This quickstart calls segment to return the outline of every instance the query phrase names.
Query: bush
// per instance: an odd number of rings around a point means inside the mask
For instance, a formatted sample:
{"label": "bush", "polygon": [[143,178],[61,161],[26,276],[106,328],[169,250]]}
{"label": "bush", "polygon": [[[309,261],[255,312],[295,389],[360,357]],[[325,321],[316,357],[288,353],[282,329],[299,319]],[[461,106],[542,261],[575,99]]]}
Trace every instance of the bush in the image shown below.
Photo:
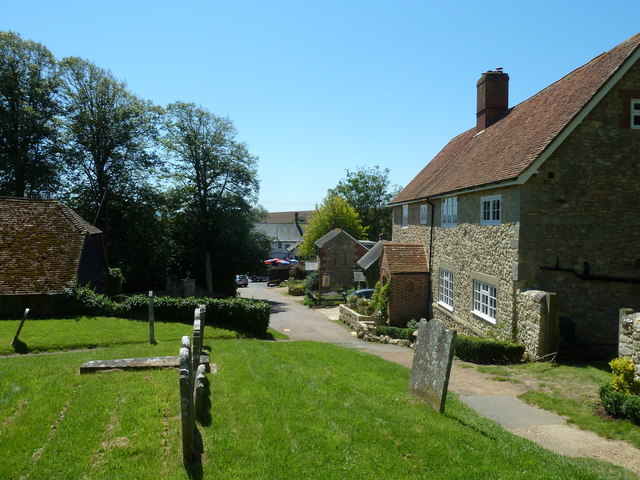
{"label": "bush", "polygon": [[[162,321],[193,324],[194,310],[201,304],[207,305],[207,324],[224,325],[245,330],[259,336],[264,336],[267,332],[271,310],[269,305],[264,302],[257,302],[249,299],[233,298],[228,299],[156,297],[154,301],[155,320]],[[59,311],[63,315],[116,316],[144,320],[148,319],[148,297],[144,295],[137,295],[127,298],[121,303],[117,303],[108,299],[105,295],[97,294],[88,287],[76,286],[66,290],[62,298],[63,302]]]}
{"label": "bush", "polygon": [[370,316],[374,313],[374,309],[371,300],[366,298],[359,298],[356,302],[356,310],[359,314],[364,315]]}
{"label": "bush", "polygon": [[378,281],[375,286],[375,290],[372,295],[371,303],[376,315],[379,317],[386,319],[388,318],[388,310],[389,294],[391,283],[390,279],[384,286],[381,286],[380,282]]}
{"label": "bush", "polygon": [[296,280],[303,280],[307,277],[307,273],[303,264],[297,263],[292,266],[290,270],[290,277]]}
{"label": "bush", "polygon": [[629,420],[636,424],[640,425],[640,396],[631,394],[626,394],[618,391],[610,384],[606,384],[600,388],[599,393],[602,404],[606,412],[613,417]]}
{"label": "bush", "polygon": [[305,285],[304,281],[290,279],[288,282],[288,293],[293,296],[300,296],[305,295]]}
{"label": "bush", "polygon": [[493,339],[485,339],[462,335],[458,335],[456,339],[455,348],[455,353],[461,360],[479,364],[498,363],[512,363],[521,362],[525,349],[524,345]]}
{"label": "bush", "polygon": [[305,289],[308,293],[309,292],[317,291],[319,287],[319,277],[317,272],[310,272],[305,279]]}
{"label": "bush", "polygon": [[611,382],[611,386],[617,391],[624,394],[631,394],[636,395],[640,394],[640,383],[635,378],[635,373],[634,364],[629,357],[621,357],[612,360],[609,364],[612,370],[613,376]]}
{"label": "bush", "polygon": [[376,335],[380,336],[385,335],[397,339],[404,339],[412,341],[414,340],[413,334],[415,331],[415,329],[409,328],[402,328],[386,326],[376,326]]}

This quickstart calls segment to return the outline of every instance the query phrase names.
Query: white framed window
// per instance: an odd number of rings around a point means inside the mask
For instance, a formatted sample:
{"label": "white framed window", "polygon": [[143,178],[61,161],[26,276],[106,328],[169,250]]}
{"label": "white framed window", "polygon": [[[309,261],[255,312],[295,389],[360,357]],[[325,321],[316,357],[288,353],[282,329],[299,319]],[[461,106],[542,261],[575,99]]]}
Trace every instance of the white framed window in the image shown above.
{"label": "white framed window", "polygon": [[473,305],[472,312],[476,315],[491,323],[496,323],[496,318],[497,303],[496,288],[494,285],[479,280],[473,279]]}
{"label": "white framed window", "polygon": [[420,205],[420,220],[419,220],[421,225],[426,225],[428,222],[428,204],[424,204]]}
{"label": "white framed window", "polygon": [[438,301],[438,303],[442,305],[449,310],[453,310],[454,306],[454,276],[453,272],[444,269],[440,269],[439,272]]}
{"label": "white framed window", "polygon": [[494,195],[490,196],[482,197],[480,203],[480,225],[499,225],[501,222],[501,195]]}
{"label": "white framed window", "polygon": [[442,226],[455,226],[457,223],[457,197],[451,197],[443,199],[442,204],[441,210],[442,216],[441,222]]}
{"label": "white framed window", "polygon": [[402,209],[401,226],[403,228],[407,228],[408,226],[409,208],[409,204],[404,204],[406,205],[402,205]]}
{"label": "white framed window", "polygon": [[630,115],[631,113],[630,126],[633,129],[640,129],[640,99],[632,99],[631,102]]}

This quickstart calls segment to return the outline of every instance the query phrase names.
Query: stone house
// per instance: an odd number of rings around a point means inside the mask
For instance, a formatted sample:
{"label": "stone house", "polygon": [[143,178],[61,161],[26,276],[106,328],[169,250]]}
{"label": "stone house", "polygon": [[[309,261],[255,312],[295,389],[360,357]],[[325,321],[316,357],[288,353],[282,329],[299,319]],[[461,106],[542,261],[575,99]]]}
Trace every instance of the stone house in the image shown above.
{"label": "stone house", "polygon": [[341,288],[351,288],[354,284],[354,268],[357,262],[368,250],[368,246],[372,246],[374,242],[362,242],[355,239],[341,228],[335,228],[314,242],[317,248],[318,271],[322,278],[324,277],[329,283],[323,283],[323,289],[333,290]]}
{"label": "stone house", "polygon": [[640,35],[635,36],[582,66],[515,107],[508,108],[508,75],[500,70],[484,72],[477,84],[477,125],[454,138],[391,202],[394,212],[393,241],[424,244],[433,276],[430,291],[431,317],[438,318],[461,333],[510,339],[525,343],[530,358],[556,351],[558,327],[561,339],[561,347],[592,356],[616,356],[619,307],[637,307],[640,300],[640,232],[640,199],[637,186],[640,172]]}
{"label": "stone house", "polygon": [[82,284],[87,284],[101,292],[106,263],[102,240],[102,232],[85,221],[71,209],[59,201],[8,197],[0,197],[0,312],[3,317],[20,315],[28,306],[34,316],[47,316],[54,307],[56,297],[77,280]]}
{"label": "stone house", "polygon": [[388,323],[392,326],[405,327],[408,321],[413,319],[418,321],[428,316],[428,305],[430,284],[429,271],[424,244],[420,243],[398,243],[388,242],[382,244],[382,253],[380,261],[380,281],[382,286],[390,282],[388,305]]}

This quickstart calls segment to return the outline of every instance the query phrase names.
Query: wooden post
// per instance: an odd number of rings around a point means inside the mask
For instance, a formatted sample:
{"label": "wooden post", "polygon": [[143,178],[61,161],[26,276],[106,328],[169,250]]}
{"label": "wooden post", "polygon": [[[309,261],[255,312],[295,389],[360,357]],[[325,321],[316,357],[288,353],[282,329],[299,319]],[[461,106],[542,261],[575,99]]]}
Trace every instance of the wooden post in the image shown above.
{"label": "wooden post", "polygon": [[148,303],[149,315],[149,328],[150,344],[157,345],[154,334],[154,296],[153,291],[149,291],[149,299]]}
{"label": "wooden post", "polygon": [[19,335],[23,327],[25,321],[28,315],[30,309],[26,308],[23,315],[22,319],[20,323],[17,331],[12,342],[12,347],[13,345],[14,349],[18,341]]}

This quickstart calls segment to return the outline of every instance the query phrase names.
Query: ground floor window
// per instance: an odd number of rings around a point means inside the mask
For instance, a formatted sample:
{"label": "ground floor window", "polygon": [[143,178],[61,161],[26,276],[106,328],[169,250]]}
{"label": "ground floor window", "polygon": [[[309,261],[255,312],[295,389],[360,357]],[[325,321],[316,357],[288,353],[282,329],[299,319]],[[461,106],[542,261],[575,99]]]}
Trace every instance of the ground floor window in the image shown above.
{"label": "ground floor window", "polygon": [[497,299],[496,296],[496,287],[488,283],[478,280],[473,280],[473,313],[490,322],[495,324],[496,314]]}
{"label": "ground floor window", "polygon": [[439,269],[439,294],[438,299],[439,303],[451,310],[453,310],[454,304],[454,276],[453,272],[443,269]]}

